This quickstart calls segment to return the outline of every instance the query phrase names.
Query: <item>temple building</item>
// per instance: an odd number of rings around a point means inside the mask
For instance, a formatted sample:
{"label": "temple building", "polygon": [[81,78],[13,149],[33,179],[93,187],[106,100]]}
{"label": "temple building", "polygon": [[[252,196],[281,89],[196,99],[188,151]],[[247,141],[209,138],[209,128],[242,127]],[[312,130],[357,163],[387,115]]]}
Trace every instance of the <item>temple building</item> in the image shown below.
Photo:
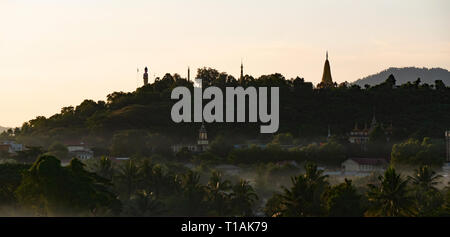
{"label": "temple building", "polygon": [[204,152],[209,148],[209,143],[206,129],[203,122],[199,131],[198,139],[196,144],[176,144],[171,146],[173,153],[176,153],[180,151],[184,148],[186,148],[191,152],[197,153]]}
{"label": "temple building", "polygon": [[331,88],[336,87],[336,85],[332,80],[330,65],[328,58],[328,52],[327,50],[326,56],[326,60],[324,66],[323,74],[321,82],[316,86],[319,88]]}
{"label": "temple building", "polygon": [[359,129],[357,123],[355,123],[355,127],[354,128],[350,133],[349,138],[349,142],[353,144],[358,144],[361,146],[361,150],[367,150],[366,144],[368,143],[369,139],[369,133],[370,129],[367,128],[367,124],[364,125],[366,126],[362,129]]}
{"label": "temple building", "polygon": [[[353,144],[358,144],[361,146],[361,150],[366,151],[367,149],[367,144],[369,141],[369,136],[375,127],[379,125],[376,119],[374,113],[370,127],[367,127],[367,122],[365,125],[362,129],[358,128],[358,124],[356,122],[354,128],[349,134],[349,142]],[[385,128],[384,128],[383,124],[380,124],[380,125],[384,132],[386,137],[386,141],[389,142],[392,135],[392,132],[393,128],[392,123],[389,127]]]}
{"label": "temple building", "polygon": [[200,151],[206,151],[208,147],[209,144],[208,139],[207,132],[205,127],[203,123],[199,131],[199,137],[197,142],[197,146],[198,146]]}
{"label": "temple building", "polygon": [[144,85],[145,87],[148,83],[148,69],[149,68],[145,67],[143,77]]}

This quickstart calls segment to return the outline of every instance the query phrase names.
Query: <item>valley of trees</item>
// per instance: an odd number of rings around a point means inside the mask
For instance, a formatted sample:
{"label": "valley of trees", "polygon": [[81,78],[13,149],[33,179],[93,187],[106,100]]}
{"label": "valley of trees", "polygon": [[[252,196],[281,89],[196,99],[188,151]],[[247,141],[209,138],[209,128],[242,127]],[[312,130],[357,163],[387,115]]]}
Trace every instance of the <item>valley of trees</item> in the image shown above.
{"label": "valley of trees", "polygon": [[215,170],[189,169],[176,163],[158,162],[150,159],[140,160],[131,160],[118,164],[113,162],[107,158],[97,159],[87,163],[74,159],[66,166],[62,166],[59,160],[53,156],[42,155],[31,165],[5,163],[0,165],[0,215],[5,216],[193,216],[260,216],[283,217],[340,216],[450,216],[450,189],[448,185],[438,189],[442,177],[438,175],[428,166],[421,166],[410,176],[401,175],[392,167],[387,169],[383,175],[369,177],[365,184],[356,186],[353,181],[345,179],[342,183],[330,184],[328,176],[313,163],[305,163],[304,172],[292,176],[290,184],[280,187],[277,191],[269,193],[267,203],[260,199],[265,195],[259,190],[258,179],[255,185],[242,178],[227,179],[219,172]]}

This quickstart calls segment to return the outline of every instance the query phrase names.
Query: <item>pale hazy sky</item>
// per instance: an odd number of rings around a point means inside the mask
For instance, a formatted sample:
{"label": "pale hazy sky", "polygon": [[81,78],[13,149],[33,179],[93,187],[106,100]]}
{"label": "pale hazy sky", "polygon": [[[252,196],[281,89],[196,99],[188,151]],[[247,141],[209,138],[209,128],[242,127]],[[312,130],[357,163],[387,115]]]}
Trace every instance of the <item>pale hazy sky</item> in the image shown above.
{"label": "pale hazy sky", "polygon": [[77,105],[84,99],[105,100],[107,94],[116,91],[134,91],[137,83],[142,84],[142,75],[136,80],[136,68],[149,67],[152,81],[153,75],[160,76],[167,72],[186,76],[187,65],[191,67],[192,77],[198,67],[209,66],[238,77],[241,57],[244,59],[244,73],[255,76],[278,72],[289,78],[299,76],[315,83],[320,82],[326,50],[328,50],[333,78],[336,82],[352,81],[370,74],[374,74],[391,66],[443,67],[450,70],[450,0],[392,0],[360,1],[338,0],[333,1],[265,0],[167,0],[161,1],[115,0],[0,0],[0,126],[17,126],[39,115],[49,116],[60,111],[62,106]]}

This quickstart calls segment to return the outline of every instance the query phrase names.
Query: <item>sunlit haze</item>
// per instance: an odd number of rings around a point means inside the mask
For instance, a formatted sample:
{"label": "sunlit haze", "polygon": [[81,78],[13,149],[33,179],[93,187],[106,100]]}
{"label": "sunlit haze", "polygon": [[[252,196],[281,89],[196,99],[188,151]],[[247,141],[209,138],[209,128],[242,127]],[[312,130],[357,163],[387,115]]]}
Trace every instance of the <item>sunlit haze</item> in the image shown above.
{"label": "sunlit haze", "polygon": [[150,68],[150,81],[167,73],[177,73],[186,78],[188,65],[193,77],[198,67],[211,67],[238,77],[242,58],[244,65],[244,73],[255,77],[278,72],[289,78],[299,76],[316,84],[320,82],[326,53],[328,49],[333,80],[337,82],[352,81],[388,68],[409,66],[450,68],[450,0],[382,1],[326,1],[200,0],[183,1],[179,0],[154,1],[72,0],[1,0],[0,5],[0,126],[15,127],[39,115],[50,116],[60,111],[61,107],[80,104],[84,99],[105,100],[107,94],[117,91],[132,91],[142,84],[142,73],[145,66]]}

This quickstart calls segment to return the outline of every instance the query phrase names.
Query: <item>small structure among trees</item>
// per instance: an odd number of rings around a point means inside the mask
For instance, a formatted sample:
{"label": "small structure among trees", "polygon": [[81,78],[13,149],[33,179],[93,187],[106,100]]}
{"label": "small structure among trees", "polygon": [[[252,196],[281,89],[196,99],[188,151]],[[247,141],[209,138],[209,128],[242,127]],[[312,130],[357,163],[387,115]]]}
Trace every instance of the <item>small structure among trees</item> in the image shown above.
{"label": "small structure among trees", "polygon": [[353,144],[359,144],[362,151],[367,151],[367,144],[370,142],[389,142],[392,135],[393,128],[392,124],[386,128],[383,127],[383,124],[377,122],[374,113],[370,127],[368,129],[367,123],[363,129],[359,129],[356,122],[354,128],[349,134],[349,142]]}
{"label": "small structure among trees", "polygon": [[341,166],[343,172],[369,172],[380,171],[384,171],[388,165],[388,163],[386,159],[380,158],[350,158],[343,162]]}
{"label": "small structure among trees", "polygon": [[176,153],[186,149],[191,152],[202,152],[206,151],[209,147],[209,143],[206,129],[203,123],[199,131],[199,135],[198,137],[197,144],[176,144],[171,146],[173,152]]}

